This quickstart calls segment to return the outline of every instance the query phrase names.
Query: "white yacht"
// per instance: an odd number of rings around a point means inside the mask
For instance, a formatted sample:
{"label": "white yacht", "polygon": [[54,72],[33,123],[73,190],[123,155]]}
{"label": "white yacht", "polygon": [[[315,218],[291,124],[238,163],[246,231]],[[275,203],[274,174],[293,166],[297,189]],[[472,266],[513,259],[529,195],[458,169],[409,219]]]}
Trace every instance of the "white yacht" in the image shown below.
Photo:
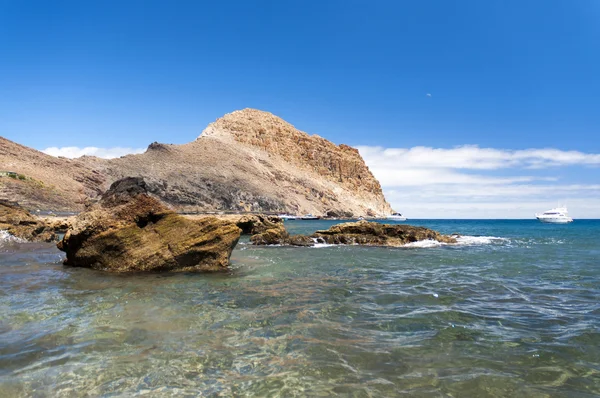
{"label": "white yacht", "polygon": [[282,214],[278,215],[278,217],[284,220],[296,220],[297,218],[297,216],[286,214]]}
{"label": "white yacht", "polygon": [[393,213],[385,218],[388,220],[399,221],[406,221],[407,219],[406,217],[399,213]]}
{"label": "white yacht", "polygon": [[319,220],[320,218],[321,217],[317,216],[311,214],[307,214],[305,215],[300,217],[301,220]]}
{"label": "white yacht", "polygon": [[541,213],[536,213],[535,215],[538,220],[544,223],[556,223],[560,224],[569,223],[574,220],[568,215],[568,211],[566,207],[557,207],[540,214]]}

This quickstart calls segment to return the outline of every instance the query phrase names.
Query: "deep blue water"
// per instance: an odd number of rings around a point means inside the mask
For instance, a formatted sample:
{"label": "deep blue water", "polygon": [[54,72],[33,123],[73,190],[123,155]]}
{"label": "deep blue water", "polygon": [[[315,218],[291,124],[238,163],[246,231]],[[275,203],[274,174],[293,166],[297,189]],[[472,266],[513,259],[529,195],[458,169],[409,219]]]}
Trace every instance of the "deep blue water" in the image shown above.
{"label": "deep blue water", "polygon": [[[551,397],[598,397],[600,388],[600,220],[578,220],[568,225],[550,225],[531,220],[411,220],[407,222],[462,236],[458,245],[399,248],[336,246],[313,248],[253,247],[244,238],[232,255],[232,272],[226,275],[114,275],[83,269],[64,268],[60,263],[62,255],[50,244],[0,243],[0,396],[286,396]],[[291,233],[308,233],[331,226],[332,221],[290,221],[285,223]]]}

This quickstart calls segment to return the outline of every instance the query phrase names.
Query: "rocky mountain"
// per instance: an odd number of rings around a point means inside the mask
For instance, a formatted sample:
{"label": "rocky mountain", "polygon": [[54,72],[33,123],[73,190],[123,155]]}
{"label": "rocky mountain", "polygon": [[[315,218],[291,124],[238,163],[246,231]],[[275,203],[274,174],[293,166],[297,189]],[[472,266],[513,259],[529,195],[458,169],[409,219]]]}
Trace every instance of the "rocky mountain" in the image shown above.
{"label": "rocky mountain", "polygon": [[210,124],[195,141],[181,145],[152,143],[143,154],[126,156],[108,160],[85,156],[77,159],[56,158],[0,138],[0,170],[16,172],[20,177],[0,176],[0,197],[20,201],[25,207],[58,210],[82,210],[86,201],[95,198],[116,180],[129,176],[145,178],[151,193],[178,211],[198,212],[220,210],[267,212],[309,213],[334,216],[372,216],[390,214],[392,210],[383,195],[380,185],[370,172],[356,149],[343,144],[338,146],[316,135],[308,135],[273,114],[253,109],[246,109],[230,113]]}

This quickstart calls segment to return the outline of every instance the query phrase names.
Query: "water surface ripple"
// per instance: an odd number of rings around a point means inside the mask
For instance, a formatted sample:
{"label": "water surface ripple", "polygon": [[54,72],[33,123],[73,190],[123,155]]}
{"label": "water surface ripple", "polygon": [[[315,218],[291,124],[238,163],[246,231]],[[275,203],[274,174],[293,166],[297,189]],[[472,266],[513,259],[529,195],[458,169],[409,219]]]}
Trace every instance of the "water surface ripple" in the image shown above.
{"label": "water surface ripple", "polygon": [[[233,271],[225,275],[168,274],[118,275],[61,266],[62,255],[50,244],[31,244],[4,240],[0,244],[0,396],[191,396],[335,396],[374,397],[406,395],[420,397],[593,397],[600,396],[600,248],[597,242],[600,221],[579,221],[567,226],[550,226],[528,221],[430,221],[416,222],[442,231],[479,238],[457,246],[394,249],[336,246],[318,248],[252,247],[244,239],[233,253]],[[329,222],[288,222],[291,232],[306,232],[330,226]]]}

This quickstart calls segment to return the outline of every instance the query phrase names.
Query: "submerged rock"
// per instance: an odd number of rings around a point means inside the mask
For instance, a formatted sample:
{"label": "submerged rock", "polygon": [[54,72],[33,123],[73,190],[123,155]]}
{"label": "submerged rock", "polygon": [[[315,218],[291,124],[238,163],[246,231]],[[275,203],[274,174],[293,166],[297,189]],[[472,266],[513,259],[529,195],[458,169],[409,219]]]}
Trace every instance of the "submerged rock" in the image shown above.
{"label": "submerged rock", "polygon": [[198,220],[189,220],[175,213],[149,194],[144,180],[140,178],[125,178],[114,183],[97,204],[92,206],[77,217],[57,247],[66,253],[65,265],[70,265],[117,272],[142,271],[217,271],[227,269],[231,253],[240,237],[241,230],[233,223],[209,217]]}
{"label": "submerged rock", "polygon": [[16,202],[0,199],[0,230],[5,230],[10,234],[18,238],[30,241],[36,241],[49,242],[58,240],[53,226],[46,222],[31,214]]}
{"label": "submerged rock", "polygon": [[375,246],[384,246],[399,247],[408,243],[425,240],[434,240],[445,243],[456,243],[456,239],[450,236],[443,235],[436,231],[423,227],[418,227],[407,225],[383,224],[375,222],[363,221],[359,221],[335,225],[327,230],[321,230],[316,232],[312,235],[319,243],[338,244],[353,244]]}

